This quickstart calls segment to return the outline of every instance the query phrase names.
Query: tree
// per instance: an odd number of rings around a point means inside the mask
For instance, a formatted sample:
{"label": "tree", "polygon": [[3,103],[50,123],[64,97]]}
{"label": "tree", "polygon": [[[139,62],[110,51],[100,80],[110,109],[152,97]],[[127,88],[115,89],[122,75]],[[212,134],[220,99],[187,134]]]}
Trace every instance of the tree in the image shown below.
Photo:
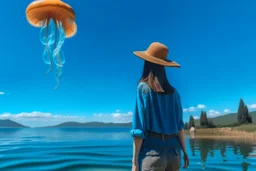
{"label": "tree", "polygon": [[185,122],[184,130],[185,128],[185,130],[189,129],[189,126],[187,122]]}
{"label": "tree", "polygon": [[204,112],[204,120],[205,126],[208,126],[208,120],[206,112]]}
{"label": "tree", "polygon": [[209,119],[208,124],[208,128],[215,128],[216,126],[211,119],[210,121]]}
{"label": "tree", "polygon": [[237,120],[238,118],[238,123],[243,124],[248,123],[252,123],[252,118],[250,114],[249,115],[249,111],[247,105],[245,105],[243,100],[241,98],[240,101],[238,111]]}
{"label": "tree", "polygon": [[189,130],[191,127],[195,127],[195,124],[193,116],[191,114],[189,122]]}
{"label": "tree", "polygon": [[200,120],[200,125],[202,128],[203,124],[203,111],[201,111]]}
{"label": "tree", "polygon": [[248,107],[245,105],[243,109],[242,118],[241,124],[242,123],[248,123],[248,119],[249,115]]}
{"label": "tree", "polygon": [[200,121],[200,126],[203,127],[208,127],[208,122],[207,115],[205,111],[203,111],[201,112]]}
{"label": "tree", "polygon": [[252,117],[249,113],[248,119],[248,123],[252,123]]}
{"label": "tree", "polygon": [[244,108],[244,103],[243,99],[240,99],[238,110],[237,119],[238,119],[238,123],[242,123],[243,112]]}

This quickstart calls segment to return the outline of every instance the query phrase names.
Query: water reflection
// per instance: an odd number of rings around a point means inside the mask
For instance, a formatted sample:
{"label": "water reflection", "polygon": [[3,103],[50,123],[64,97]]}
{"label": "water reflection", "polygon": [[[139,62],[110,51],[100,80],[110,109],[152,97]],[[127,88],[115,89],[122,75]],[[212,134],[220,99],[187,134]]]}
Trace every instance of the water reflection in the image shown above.
{"label": "water reflection", "polygon": [[227,166],[228,165],[231,170],[242,170],[247,171],[252,170],[256,170],[256,158],[250,157],[251,155],[255,153],[255,145],[243,142],[238,142],[230,140],[206,139],[197,139],[199,138],[194,139],[189,138],[189,142],[191,153],[190,155],[192,160],[201,160],[201,163],[197,163],[197,165],[201,165],[201,169],[212,170],[222,170],[223,166]]}

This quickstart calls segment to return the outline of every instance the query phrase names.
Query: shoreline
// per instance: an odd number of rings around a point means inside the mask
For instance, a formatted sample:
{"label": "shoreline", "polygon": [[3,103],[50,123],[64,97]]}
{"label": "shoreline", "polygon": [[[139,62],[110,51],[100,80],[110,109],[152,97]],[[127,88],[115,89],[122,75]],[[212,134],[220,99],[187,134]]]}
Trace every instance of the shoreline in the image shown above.
{"label": "shoreline", "polygon": [[241,130],[217,128],[199,128],[195,130],[197,131],[195,132],[190,132],[189,130],[185,130],[185,135],[189,136],[192,139],[212,139],[225,140],[242,141],[247,143],[249,142],[253,144],[256,144],[256,131],[252,132],[243,131]]}

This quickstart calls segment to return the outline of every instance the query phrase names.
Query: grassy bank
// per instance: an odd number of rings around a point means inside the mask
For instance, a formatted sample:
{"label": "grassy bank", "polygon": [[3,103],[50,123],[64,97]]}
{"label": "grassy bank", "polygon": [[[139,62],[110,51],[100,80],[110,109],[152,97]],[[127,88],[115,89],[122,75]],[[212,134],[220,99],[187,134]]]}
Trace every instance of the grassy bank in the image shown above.
{"label": "grassy bank", "polygon": [[[243,124],[245,125],[241,125],[233,127],[227,127],[219,128],[221,127],[215,128],[196,128],[196,134],[203,135],[228,135],[226,134],[234,135],[238,135],[238,133],[244,132],[245,134],[248,133],[255,133],[256,135],[256,124]],[[187,134],[189,131],[190,130],[186,130]]]}
{"label": "grassy bank", "polygon": [[236,140],[250,142],[255,143],[256,141],[256,124],[250,124],[246,125],[243,125],[231,128],[232,129],[213,128],[197,128],[195,133],[192,133],[187,130],[185,131],[187,135],[188,135],[192,138],[204,138],[213,139],[232,140],[230,139]]}
{"label": "grassy bank", "polygon": [[256,132],[256,124],[245,124],[247,125],[242,125],[232,128],[235,130],[241,131],[252,132]]}

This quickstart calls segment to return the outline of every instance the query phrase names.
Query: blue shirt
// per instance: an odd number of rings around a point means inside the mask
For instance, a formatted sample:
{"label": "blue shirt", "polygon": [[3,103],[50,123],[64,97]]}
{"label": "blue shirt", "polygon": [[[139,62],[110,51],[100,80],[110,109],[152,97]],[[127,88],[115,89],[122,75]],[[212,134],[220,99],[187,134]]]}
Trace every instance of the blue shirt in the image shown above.
{"label": "blue shirt", "polygon": [[136,105],[134,115],[133,113],[132,129],[130,133],[132,137],[139,137],[143,139],[147,137],[147,132],[153,132],[161,134],[177,134],[180,130],[184,128],[183,115],[183,110],[181,104],[180,96],[176,89],[172,94],[160,94],[154,91],[146,84],[146,83],[142,82],[138,84],[137,90]]}

